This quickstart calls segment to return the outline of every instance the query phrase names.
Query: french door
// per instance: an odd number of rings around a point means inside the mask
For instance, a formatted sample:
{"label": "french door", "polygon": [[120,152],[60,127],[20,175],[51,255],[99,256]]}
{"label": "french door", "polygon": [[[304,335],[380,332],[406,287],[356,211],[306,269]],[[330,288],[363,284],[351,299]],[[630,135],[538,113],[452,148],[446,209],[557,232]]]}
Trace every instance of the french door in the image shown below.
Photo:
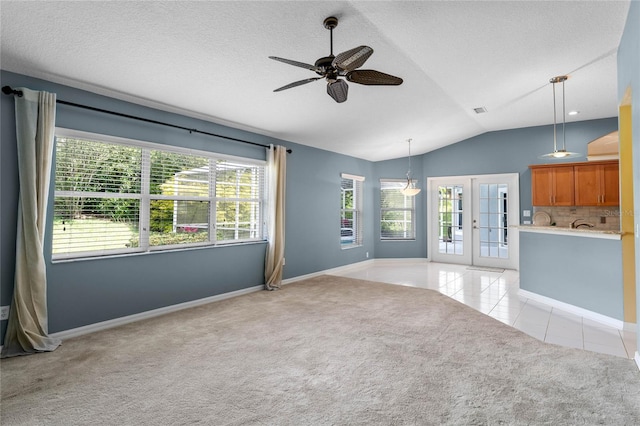
{"label": "french door", "polygon": [[518,269],[518,231],[511,226],[519,225],[519,174],[502,174],[433,178],[428,179],[429,202],[428,219],[430,257],[433,261],[465,264],[478,266],[514,269]]}

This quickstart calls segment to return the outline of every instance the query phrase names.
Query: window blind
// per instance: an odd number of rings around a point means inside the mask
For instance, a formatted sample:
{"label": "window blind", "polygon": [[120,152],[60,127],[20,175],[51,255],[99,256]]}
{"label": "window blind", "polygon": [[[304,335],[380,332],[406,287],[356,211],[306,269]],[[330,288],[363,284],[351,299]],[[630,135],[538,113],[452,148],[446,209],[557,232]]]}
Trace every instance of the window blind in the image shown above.
{"label": "window blind", "polygon": [[133,141],[113,142],[110,137],[88,134],[83,137],[70,137],[58,130],[56,146],[53,259],[80,257],[163,249],[198,245],[217,244],[264,239],[263,231],[264,181],[265,166],[263,161],[223,158],[215,154]]}
{"label": "window blind", "polygon": [[406,185],[406,180],[386,179],[380,179],[381,219],[381,239],[395,240],[404,239],[415,239],[415,197],[404,196],[401,191]]}
{"label": "window blind", "polygon": [[342,248],[347,248],[355,246],[361,246],[363,243],[363,222],[362,218],[363,200],[363,187],[364,177],[343,173],[341,176],[341,205],[340,240]]}

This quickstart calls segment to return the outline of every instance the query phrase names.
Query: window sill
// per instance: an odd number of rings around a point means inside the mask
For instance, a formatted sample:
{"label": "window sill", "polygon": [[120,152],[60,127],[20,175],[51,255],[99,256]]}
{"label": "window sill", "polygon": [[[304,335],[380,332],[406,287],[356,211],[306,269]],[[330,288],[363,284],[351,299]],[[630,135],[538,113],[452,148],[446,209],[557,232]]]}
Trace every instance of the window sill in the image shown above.
{"label": "window sill", "polygon": [[352,249],[356,248],[360,248],[365,247],[361,244],[359,245],[353,244],[349,245],[345,245],[341,246],[341,249],[344,250]]}
{"label": "window sill", "polygon": [[261,240],[259,241],[246,241],[234,243],[217,244],[187,247],[180,247],[163,250],[152,250],[144,252],[119,253],[117,254],[101,255],[80,257],[52,259],[50,261],[51,264],[60,264],[77,262],[119,258],[152,255],[159,254],[208,249],[217,249],[229,247],[234,247],[248,245],[263,244],[267,244],[267,240]]}

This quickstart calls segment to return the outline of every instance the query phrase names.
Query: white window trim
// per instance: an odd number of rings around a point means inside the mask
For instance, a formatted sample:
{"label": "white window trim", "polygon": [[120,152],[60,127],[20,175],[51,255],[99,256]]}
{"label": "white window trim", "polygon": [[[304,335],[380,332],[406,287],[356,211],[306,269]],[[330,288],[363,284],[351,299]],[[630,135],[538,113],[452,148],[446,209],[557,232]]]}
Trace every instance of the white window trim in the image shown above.
{"label": "white window trim", "polygon": [[[181,250],[252,243],[261,243],[265,241],[264,217],[265,211],[261,213],[261,223],[263,238],[257,239],[244,239],[216,241],[216,219],[210,219],[211,231],[209,237],[209,241],[197,243],[166,245],[150,247],[149,242],[149,227],[141,225],[149,223],[148,209],[140,208],[139,214],[140,234],[140,245],[134,249],[129,249],[102,251],[98,250],[81,252],[52,254],[52,261],[69,261],[93,258],[104,258],[114,256],[123,256],[157,252]],[[158,150],[182,154],[208,157],[212,161],[219,160],[236,161],[242,164],[260,166],[265,167],[265,180],[267,161],[218,153],[213,151],[198,150],[151,142],[65,128],[55,127],[55,137],[92,140],[99,142],[112,143],[127,146],[142,148],[142,157],[143,168],[150,164],[150,150]],[[149,194],[149,173],[141,173],[141,194],[128,194],[110,193],[108,198],[126,198],[140,200],[141,204],[145,203],[149,204],[152,199],[203,200],[199,197],[177,197],[158,194],[153,196]],[[210,187],[210,195],[207,199],[211,206],[211,218],[215,218],[216,201],[255,201],[255,199],[214,197],[215,189],[215,173],[209,173],[213,178],[214,185]],[[54,191],[54,197],[59,196],[85,196],[92,193],[71,191]],[[266,208],[266,199],[267,193],[265,188],[262,194],[262,210]],[[105,193],[99,193],[98,196],[102,197]],[[56,185],[54,179],[51,185]]]}
{"label": "white window trim", "polygon": [[[364,185],[365,177],[346,173],[341,173],[341,179],[349,179],[361,183],[358,186],[360,189],[359,193],[356,198],[356,208],[348,210],[354,213],[354,217],[356,217],[356,231],[355,229],[356,239],[353,243],[341,245],[341,249],[349,249],[364,246],[364,237],[363,218],[364,214],[363,210],[364,206],[363,199]],[[341,208],[341,212],[345,209]]]}
{"label": "white window trim", "polygon": [[[389,242],[396,241],[416,241],[416,206],[415,197],[404,196],[405,203],[407,199],[412,198],[413,200],[413,207],[409,208],[384,208],[380,207],[380,240]],[[387,211],[395,211],[412,212],[411,221],[413,229],[413,236],[409,237],[383,237],[381,228],[383,213]],[[391,178],[380,178],[379,181],[382,185],[383,182],[400,182],[404,183],[408,180],[405,179]],[[411,182],[417,182],[412,179]],[[382,191],[382,188],[379,190]]]}
{"label": "white window trim", "polygon": [[346,179],[351,179],[356,181],[363,182],[365,181],[365,177],[361,176],[344,173],[341,173],[341,178]]}
{"label": "white window trim", "polygon": [[214,156],[217,158],[257,165],[266,166],[266,161],[246,157],[234,156],[226,154],[221,154],[213,151],[197,150],[158,143],[120,137],[71,129],[56,127],[55,136],[60,136],[69,138],[86,139],[135,146],[143,148],[155,149],[198,156]]}

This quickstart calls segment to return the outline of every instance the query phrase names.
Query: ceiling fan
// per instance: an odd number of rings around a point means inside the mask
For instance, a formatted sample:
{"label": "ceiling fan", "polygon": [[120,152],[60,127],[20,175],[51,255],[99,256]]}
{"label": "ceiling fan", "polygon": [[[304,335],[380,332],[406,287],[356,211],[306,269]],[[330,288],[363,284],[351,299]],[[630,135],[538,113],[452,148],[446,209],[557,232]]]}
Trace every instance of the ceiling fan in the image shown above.
{"label": "ceiling fan", "polygon": [[300,67],[316,72],[321,77],[314,77],[294,82],[274,90],[274,93],[312,82],[323,78],[327,80],[327,92],[336,102],[341,103],[347,100],[348,86],[344,79],[350,82],[366,85],[402,85],[403,79],[374,70],[358,70],[373,53],[373,48],[366,46],[360,46],[341,53],[336,56],[333,55],[333,30],[338,24],[338,19],[334,17],[327,17],[323,23],[325,28],[330,30],[330,56],[319,58],[314,65],[273,56],[268,58],[292,65]]}

